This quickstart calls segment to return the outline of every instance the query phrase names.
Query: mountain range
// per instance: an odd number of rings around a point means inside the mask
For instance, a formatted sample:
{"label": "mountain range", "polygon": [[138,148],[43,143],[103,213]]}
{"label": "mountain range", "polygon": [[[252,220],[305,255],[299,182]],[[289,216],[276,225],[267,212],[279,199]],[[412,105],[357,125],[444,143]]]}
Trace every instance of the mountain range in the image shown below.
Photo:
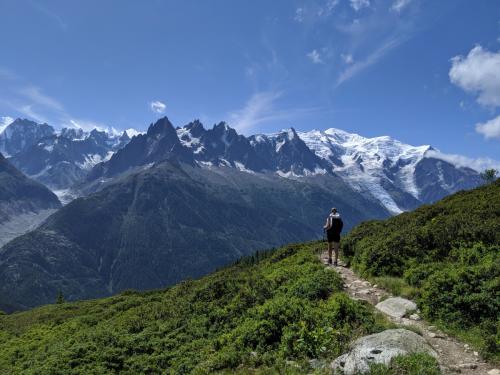
{"label": "mountain range", "polygon": [[[297,132],[292,127],[273,134],[260,134],[246,137],[222,122],[207,130],[200,121],[196,120],[182,127],[175,128],[166,117],[150,125],[147,134],[130,129],[121,133],[114,130],[109,131],[95,129],[89,132],[73,128],[64,128],[57,133],[52,126],[18,118],[0,134],[0,151],[9,156],[12,164],[29,176],[51,188],[66,202],[75,196],[97,190],[102,183],[132,168],[141,167],[169,158],[174,158],[188,164],[195,164],[203,168],[230,167],[249,173],[273,173],[285,178],[306,178],[316,175],[336,175],[355,190],[369,199],[375,199],[393,214],[412,209],[423,203],[431,203],[458,190],[474,188],[481,182],[478,172],[470,168],[458,166],[437,157],[438,152],[430,146],[411,146],[386,136],[370,138],[332,128],[322,131]],[[127,149],[123,149],[134,135],[135,139]]]}
{"label": "mountain range", "polygon": [[325,131],[298,132],[291,128],[273,134],[245,136],[222,122],[206,130],[199,120],[177,128],[165,117],[150,125],[146,133],[130,136],[96,130],[64,129],[56,133],[51,126],[18,119],[6,128],[0,138],[0,147],[12,156],[8,159],[23,172],[59,192],[72,187],[72,194],[83,196],[48,218],[39,228],[6,244],[0,252],[0,278],[4,287],[0,292],[0,305],[8,311],[50,302],[58,291],[63,291],[70,300],[109,295],[128,288],[147,289],[170,285],[188,277],[197,277],[255,250],[318,237],[327,208],[335,204],[346,217],[346,229],[366,219],[386,217],[438,199],[454,191],[475,186],[479,183],[478,173],[429,156],[430,146],[413,147],[387,137],[367,138],[332,128]]}
{"label": "mountain range", "polygon": [[25,174],[47,186],[57,192],[69,188],[76,182],[82,179],[93,166],[100,162],[109,158],[113,153],[129,142],[130,138],[126,131],[119,133],[115,131],[107,131],[95,129],[89,132],[74,128],[64,128],[57,132],[52,126],[45,124],[38,124],[32,121],[24,119],[15,119],[0,135],[0,150],[9,156],[10,162]]}
{"label": "mountain range", "polygon": [[143,167],[155,162],[170,158],[204,168],[231,167],[250,174],[274,174],[284,178],[305,179],[319,175],[340,177],[344,182],[366,198],[377,201],[393,214],[412,209],[424,203],[431,203],[459,190],[472,188],[482,183],[478,172],[470,168],[457,166],[434,156],[437,152],[430,146],[413,147],[388,137],[367,138],[333,128],[323,131],[298,132],[292,128],[268,135],[261,134],[245,137],[222,121],[211,129],[205,129],[199,120],[175,129],[166,117],[149,126],[147,134],[138,135],[125,147],[117,152],[107,161],[97,164],[87,177],[87,183],[98,180],[102,182],[132,168]]}
{"label": "mountain range", "polygon": [[[343,215],[346,231],[363,220],[387,217],[402,210],[436,199],[450,191],[472,186],[480,181],[477,172],[467,168],[460,168],[438,159],[425,157],[430,147],[412,147],[386,137],[369,139],[334,129],[301,133],[291,128],[274,134],[245,137],[223,122],[206,130],[198,120],[176,129],[165,116],[151,125],[146,133],[136,135],[106,160],[96,164],[72,189],[81,196],[53,214],[38,228],[9,242],[0,249],[0,310],[13,311],[51,302],[60,291],[70,300],[107,296],[130,288],[142,290],[167,286],[189,277],[198,277],[257,250],[318,237],[329,208],[335,205]],[[93,132],[85,140],[100,133]]]}

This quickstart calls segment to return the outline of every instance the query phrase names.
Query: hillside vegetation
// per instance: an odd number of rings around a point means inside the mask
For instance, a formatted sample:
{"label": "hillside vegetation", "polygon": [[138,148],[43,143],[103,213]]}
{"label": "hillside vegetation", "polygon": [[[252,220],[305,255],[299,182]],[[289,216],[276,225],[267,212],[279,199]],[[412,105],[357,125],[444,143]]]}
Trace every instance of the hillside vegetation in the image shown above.
{"label": "hillside vegetation", "polygon": [[500,179],[493,183],[470,191],[459,192],[433,205],[421,207],[413,212],[405,213],[387,220],[366,222],[353,229],[343,242],[344,255],[358,272],[367,277],[377,277],[381,283],[386,276],[399,278],[400,282],[412,288],[423,313],[427,318],[438,323],[469,340],[479,347],[485,356],[499,360],[500,341]]}
{"label": "hillside vegetation", "polygon": [[350,299],[341,289],[341,279],[334,271],[325,268],[318,260],[315,244],[284,247],[275,251],[263,253],[242,260],[237,264],[195,281],[185,281],[169,289],[144,293],[129,291],[110,298],[72,303],[53,304],[25,312],[0,316],[0,373],[54,374],[77,373],[83,374],[128,373],[204,373],[217,370],[238,368],[282,369],[286,367],[286,360],[296,360],[300,368],[290,367],[297,372],[305,372],[308,358],[333,358],[345,351],[349,342],[356,337],[384,329],[382,321],[376,319],[369,307]]}

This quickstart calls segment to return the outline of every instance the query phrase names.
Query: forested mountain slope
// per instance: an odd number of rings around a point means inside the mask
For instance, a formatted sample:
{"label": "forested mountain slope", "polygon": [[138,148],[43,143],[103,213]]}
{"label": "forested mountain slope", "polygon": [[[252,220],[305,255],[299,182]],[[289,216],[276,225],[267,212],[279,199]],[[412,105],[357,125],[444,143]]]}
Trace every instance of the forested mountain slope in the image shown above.
{"label": "forested mountain slope", "polygon": [[313,179],[296,181],[273,175],[255,175],[224,167],[205,169],[172,161],[166,161],[121,177],[105,189],[86,197],[75,200],[50,217],[41,227],[6,244],[0,251],[0,309],[11,311],[52,302],[60,290],[69,300],[107,296],[129,288],[142,290],[168,286],[190,277],[199,277],[254,251],[293,242],[309,240],[320,237],[323,223],[330,207],[335,204],[346,217],[346,228],[372,217],[386,217],[390,214],[376,203],[365,199],[343,183],[341,178],[317,176]]}

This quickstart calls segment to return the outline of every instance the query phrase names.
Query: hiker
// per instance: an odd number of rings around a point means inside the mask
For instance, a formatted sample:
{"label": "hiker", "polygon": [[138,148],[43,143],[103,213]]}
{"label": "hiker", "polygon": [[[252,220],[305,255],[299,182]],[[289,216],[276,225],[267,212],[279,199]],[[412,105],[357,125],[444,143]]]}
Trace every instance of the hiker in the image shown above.
{"label": "hiker", "polygon": [[329,256],[328,263],[332,265],[332,247],[335,254],[334,266],[337,266],[339,249],[340,238],[340,234],[342,230],[343,226],[343,222],[339,213],[338,213],[336,208],[332,208],[330,214],[327,218],[326,223],[324,226],[327,236],[328,248],[328,254]]}

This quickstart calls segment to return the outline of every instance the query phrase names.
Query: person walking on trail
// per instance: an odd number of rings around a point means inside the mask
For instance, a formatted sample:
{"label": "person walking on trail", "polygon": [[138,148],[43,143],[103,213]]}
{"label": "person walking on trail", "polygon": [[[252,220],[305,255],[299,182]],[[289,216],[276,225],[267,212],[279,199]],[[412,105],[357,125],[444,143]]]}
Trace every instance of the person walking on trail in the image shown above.
{"label": "person walking on trail", "polygon": [[343,226],[343,222],[341,217],[336,208],[332,208],[324,226],[327,235],[328,249],[328,254],[329,256],[328,263],[332,265],[332,249],[333,249],[335,257],[333,264],[337,266],[339,252],[340,234],[342,230]]}

